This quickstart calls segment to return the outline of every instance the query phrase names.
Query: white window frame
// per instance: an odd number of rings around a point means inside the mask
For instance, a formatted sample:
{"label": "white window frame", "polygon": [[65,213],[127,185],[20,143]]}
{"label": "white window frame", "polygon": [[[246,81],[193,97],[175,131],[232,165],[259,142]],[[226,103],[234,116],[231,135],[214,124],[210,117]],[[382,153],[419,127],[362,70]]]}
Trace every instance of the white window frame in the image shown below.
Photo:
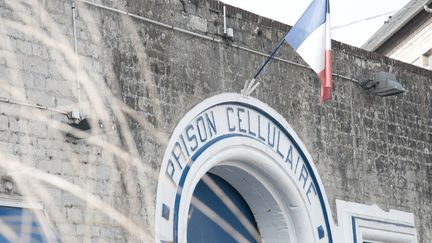
{"label": "white window frame", "polygon": [[338,217],[338,228],[342,242],[362,243],[366,242],[377,243],[418,243],[414,219],[414,215],[411,213],[395,210],[384,211],[376,205],[367,205],[339,200],[336,200],[337,213]]}
{"label": "white window frame", "polygon": [[[26,201],[22,199],[12,198],[4,196],[0,196],[0,207],[10,207],[26,209],[40,210],[42,212],[45,217],[45,222],[38,222],[41,224],[45,224],[46,229],[50,229],[52,234],[55,234],[52,236],[58,238],[59,240],[59,237],[55,229],[55,228],[49,219],[48,215],[42,203],[34,201]],[[49,232],[41,232],[45,234]],[[44,231],[44,228],[42,228],[42,231]]]}
{"label": "white window frame", "polygon": [[44,208],[42,204],[38,202],[26,201],[24,201],[19,199],[4,197],[0,197],[0,207],[11,207],[28,209],[43,210],[44,212]]}

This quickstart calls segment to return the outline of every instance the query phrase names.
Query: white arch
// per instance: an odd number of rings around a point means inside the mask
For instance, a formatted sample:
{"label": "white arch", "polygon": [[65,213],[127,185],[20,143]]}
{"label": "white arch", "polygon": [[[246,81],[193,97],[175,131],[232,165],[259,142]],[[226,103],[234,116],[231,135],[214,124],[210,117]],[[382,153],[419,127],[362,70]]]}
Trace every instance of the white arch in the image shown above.
{"label": "white arch", "polygon": [[[245,98],[237,94],[222,94],[203,101],[186,114],[177,126],[170,141],[162,164],[158,187],[156,213],[156,243],[161,240],[179,242],[186,242],[187,236],[187,217],[192,196],[195,186],[205,173],[210,171],[222,177],[238,190],[249,205],[255,217],[264,242],[333,242],[331,235],[333,222],[324,190],[320,178],[309,154],[297,135],[281,115],[268,106],[253,98]],[[273,147],[268,146],[261,140],[246,133],[242,134],[234,131],[217,134],[212,134],[212,139],[199,144],[197,151],[190,151],[186,148],[182,153],[175,152],[175,149],[181,150],[181,141],[179,137],[185,133],[185,129],[193,124],[194,119],[209,111],[216,114],[215,123],[218,127],[218,132],[227,128],[221,128],[223,119],[236,119],[234,115],[234,109],[238,109],[237,114],[239,120],[237,124],[241,127],[247,110],[247,118],[256,117],[262,122],[267,122],[269,132],[268,136],[270,141],[271,127],[277,131],[284,134],[287,138],[285,143],[293,146],[303,166],[304,171],[299,172],[298,167],[289,169],[283,161],[282,153],[275,149],[275,137],[273,133]],[[174,153],[183,155],[183,162],[179,162],[177,167],[172,162]],[[164,208],[169,210],[169,216],[164,218],[160,216]],[[305,186],[308,179],[310,180],[309,191]],[[278,132],[278,147],[281,139]],[[312,198],[314,190],[317,197]],[[206,132],[201,124],[202,133]],[[323,237],[319,231],[325,232]]]}

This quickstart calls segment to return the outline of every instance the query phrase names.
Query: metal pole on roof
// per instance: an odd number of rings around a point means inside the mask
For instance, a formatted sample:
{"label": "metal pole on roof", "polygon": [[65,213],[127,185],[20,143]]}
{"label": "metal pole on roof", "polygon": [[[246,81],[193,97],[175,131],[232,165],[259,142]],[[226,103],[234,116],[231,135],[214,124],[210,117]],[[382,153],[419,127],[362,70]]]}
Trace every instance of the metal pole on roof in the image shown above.
{"label": "metal pole on roof", "polygon": [[227,28],[226,13],[226,7],[224,4],[223,9],[223,23],[224,23],[223,27],[224,35],[228,34],[227,33]]}
{"label": "metal pole on roof", "polygon": [[72,3],[72,13],[73,33],[74,48],[75,54],[75,59],[76,79],[77,90],[78,108],[78,113],[79,117],[78,118],[82,117],[81,116],[80,111],[81,113],[81,103],[80,90],[81,92],[79,73],[79,62],[77,48],[77,43],[76,24],[76,8],[75,1],[73,0]]}

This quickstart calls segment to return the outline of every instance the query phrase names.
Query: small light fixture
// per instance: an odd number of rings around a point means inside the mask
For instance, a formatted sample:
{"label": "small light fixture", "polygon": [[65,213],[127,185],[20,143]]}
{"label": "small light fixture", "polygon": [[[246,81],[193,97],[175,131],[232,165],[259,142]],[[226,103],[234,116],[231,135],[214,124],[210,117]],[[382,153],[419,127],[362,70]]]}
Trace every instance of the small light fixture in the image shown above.
{"label": "small light fixture", "polygon": [[90,130],[91,128],[89,123],[87,119],[88,118],[84,118],[82,119],[77,123],[70,123],[70,127],[71,126],[80,130],[85,131]]}
{"label": "small light fixture", "polygon": [[[102,122],[100,121],[95,122],[95,120],[90,117],[86,117],[82,116],[78,109],[73,111],[67,113],[67,120],[68,118],[67,124],[74,128],[82,131],[86,133],[82,133],[80,137],[76,137],[73,133],[74,132],[67,132],[66,135],[68,137],[72,137],[78,139],[87,138],[94,135],[99,135],[106,131]],[[116,129],[113,125],[112,130]]]}
{"label": "small light fixture", "polygon": [[376,77],[372,80],[365,80],[360,82],[360,86],[369,94],[383,97],[395,95],[406,92],[405,91],[405,90],[396,78],[394,74],[386,72],[381,71],[374,76]]}
{"label": "small light fixture", "polygon": [[86,131],[91,129],[90,125],[87,119],[87,118],[81,116],[80,112],[77,110],[73,110],[75,111],[70,112],[67,114],[68,122],[69,125],[82,131]]}

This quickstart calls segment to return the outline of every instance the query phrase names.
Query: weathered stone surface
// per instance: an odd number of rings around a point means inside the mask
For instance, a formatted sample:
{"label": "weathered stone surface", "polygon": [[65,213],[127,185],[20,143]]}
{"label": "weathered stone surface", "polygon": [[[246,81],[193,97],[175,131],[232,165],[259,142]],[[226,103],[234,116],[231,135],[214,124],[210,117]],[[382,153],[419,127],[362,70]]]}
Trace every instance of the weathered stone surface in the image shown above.
{"label": "weathered stone surface", "polygon": [[[153,232],[155,194],[159,168],[169,136],[182,116],[192,107],[208,97],[224,92],[239,92],[245,80],[250,79],[265,57],[236,48],[232,44],[240,45],[267,54],[286,33],[288,27],[280,23],[228,6],[228,26],[234,29],[234,40],[223,39],[222,3],[215,1],[179,1],[130,0],[125,1],[94,1],[113,7],[215,38],[222,39],[222,44],[207,40],[82,3],[77,3],[78,52],[81,65],[80,73],[82,108],[85,115],[99,118],[104,124],[104,131],[82,140],[67,137],[39,114],[12,104],[1,104],[0,129],[0,148],[3,154],[12,161],[20,161],[75,184],[99,197],[149,232]],[[377,205],[384,209],[395,209],[415,213],[419,242],[432,241],[432,100],[431,72],[333,41],[334,51],[333,72],[357,80],[372,78],[376,71],[393,71],[407,90],[405,94],[394,97],[380,98],[365,94],[356,82],[334,75],[334,89],[332,101],[324,104],[319,103],[319,81],[315,73],[309,69],[277,60],[268,65],[260,78],[262,84],[254,96],[271,106],[284,116],[298,134],[310,152],[318,168],[334,214],[336,199]],[[1,17],[6,28],[0,22],[0,60],[1,94],[11,98],[68,111],[77,108],[75,61],[72,36],[71,7],[68,1],[56,0],[41,1],[42,11],[30,11],[38,7],[0,0]],[[68,192],[55,190],[50,186],[49,194],[53,200],[45,202],[51,219],[64,242],[111,242],[138,241],[129,232],[91,205]],[[282,58],[304,64],[300,57],[286,44],[277,55]],[[121,114],[117,99],[136,112],[138,121]],[[8,176],[0,187],[1,193],[15,196],[19,193],[15,186],[10,189]],[[27,33],[11,23],[23,24],[40,31],[41,36]],[[51,112],[42,111],[42,116],[65,122]],[[22,20],[26,16],[33,21]]]}

